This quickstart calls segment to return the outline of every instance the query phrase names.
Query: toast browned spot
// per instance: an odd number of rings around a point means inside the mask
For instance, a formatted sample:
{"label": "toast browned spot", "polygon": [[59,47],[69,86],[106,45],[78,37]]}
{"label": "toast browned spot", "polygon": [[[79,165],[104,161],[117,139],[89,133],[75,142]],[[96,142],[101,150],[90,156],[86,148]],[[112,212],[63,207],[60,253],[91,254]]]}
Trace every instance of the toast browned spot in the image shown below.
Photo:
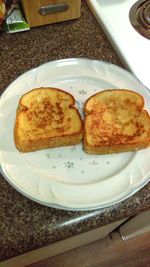
{"label": "toast browned spot", "polygon": [[70,94],[60,89],[52,88],[37,88],[28,92],[21,97],[16,114],[16,118],[14,130],[14,136],[15,144],[18,150],[24,152],[34,151],[37,150],[55,147],[72,145],[80,143],[83,135],[83,124],[79,113],[75,106],[75,101],[74,97]]}
{"label": "toast browned spot", "polygon": [[136,150],[144,148],[150,146],[150,117],[148,113],[144,108],[144,98],[139,94],[131,90],[121,89],[114,89],[112,90],[105,90],[94,95],[89,98],[86,102],[84,108],[85,115],[84,130],[84,148],[86,153],[93,154],[106,154],[113,153]]}

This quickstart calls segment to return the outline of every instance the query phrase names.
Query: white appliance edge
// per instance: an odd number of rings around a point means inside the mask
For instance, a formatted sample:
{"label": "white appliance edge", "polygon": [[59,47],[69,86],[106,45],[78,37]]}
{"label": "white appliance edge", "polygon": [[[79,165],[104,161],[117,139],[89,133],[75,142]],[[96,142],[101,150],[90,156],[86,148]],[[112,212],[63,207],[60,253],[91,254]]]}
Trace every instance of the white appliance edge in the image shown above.
{"label": "white appliance edge", "polygon": [[138,33],[133,27],[130,22],[129,17],[129,11],[131,7],[137,0],[87,0],[88,5],[106,34],[124,65],[127,69],[131,71],[146,87],[150,89],[150,76],[149,72],[150,52],[150,41]]}

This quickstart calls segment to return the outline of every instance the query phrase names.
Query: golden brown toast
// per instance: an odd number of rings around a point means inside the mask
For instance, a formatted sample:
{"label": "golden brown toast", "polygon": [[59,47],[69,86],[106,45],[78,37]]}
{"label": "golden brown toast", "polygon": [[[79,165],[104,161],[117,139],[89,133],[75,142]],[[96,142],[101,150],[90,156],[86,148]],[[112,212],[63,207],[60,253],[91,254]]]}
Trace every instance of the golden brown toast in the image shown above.
{"label": "golden brown toast", "polygon": [[84,148],[86,153],[93,154],[105,154],[128,151],[136,150],[144,148],[150,146],[150,117],[147,111],[143,109],[144,107],[144,100],[142,96],[137,93],[130,90],[120,89],[114,89],[112,90],[106,90],[98,93],[90,97],[86,102],[84,108],[85,115],[84,130]]}
{"label": "golden brown toast", "polygon": [[16,146],[19,151],[26,152],[49,148],[61,146],[65,146],[77,144],[81,141],[83,134],[83,128],[82,121],[80,115],[78,111],[75,107],[75,101],[74,97],[70,94],[62,90],[54,88],[37,88],[28,92],[21,97],[16,114],[16,118],[14,130],[14,137]]}

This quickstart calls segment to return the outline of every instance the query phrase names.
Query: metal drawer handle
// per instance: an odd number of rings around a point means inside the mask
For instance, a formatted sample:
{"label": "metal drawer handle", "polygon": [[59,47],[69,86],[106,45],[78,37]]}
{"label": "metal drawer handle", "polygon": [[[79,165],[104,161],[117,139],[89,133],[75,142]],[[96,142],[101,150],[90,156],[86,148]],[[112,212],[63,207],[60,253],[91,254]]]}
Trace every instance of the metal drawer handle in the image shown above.
{"label": "metal drawer handle", "polygon": [[40,15],[44,16],[47,15],[55,13],[67,11],[69,9],[69,5],[66,3],[59,3],[57,4],[53,4],[42,6],[40,7],[39,11]]}

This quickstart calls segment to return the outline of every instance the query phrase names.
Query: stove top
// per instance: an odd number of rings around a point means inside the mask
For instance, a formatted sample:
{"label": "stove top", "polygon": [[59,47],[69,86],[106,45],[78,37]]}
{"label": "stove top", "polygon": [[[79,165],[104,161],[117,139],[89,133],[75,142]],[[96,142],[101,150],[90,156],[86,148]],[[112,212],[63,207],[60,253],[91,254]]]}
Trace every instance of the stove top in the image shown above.
{"label": "stove top", "polygon": [[87,0],[87,3],[112,44],[118,55],[126,68],[132,72],[144,85],[150,89],[150,73],[149,69],[150,57],[150,0],[138,0],[140,1],[132,0]]}
{"label": "stove top", "polygon": [[149,39],[150,39],[150,0],[144,1],[146,0],[138,0],[131,8],[129,14],[129,18],[132,25],[135,29],[136,30],[143,36]]}

